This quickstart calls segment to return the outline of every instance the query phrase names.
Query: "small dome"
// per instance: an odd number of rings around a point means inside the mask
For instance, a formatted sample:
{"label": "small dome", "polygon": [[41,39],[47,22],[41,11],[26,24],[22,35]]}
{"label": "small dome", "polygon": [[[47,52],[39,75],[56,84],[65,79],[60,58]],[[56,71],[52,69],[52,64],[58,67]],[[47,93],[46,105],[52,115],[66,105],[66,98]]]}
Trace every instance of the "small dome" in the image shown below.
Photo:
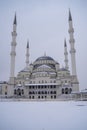
{"label": "small dome", "polygon": [[59,72],[60,71],[70,71],[65,68],[60,68]]}
{"label": "small dome", "polygon": [[19,72],[29,72],[29,67],[27,68],[26,66],[24,69]]}

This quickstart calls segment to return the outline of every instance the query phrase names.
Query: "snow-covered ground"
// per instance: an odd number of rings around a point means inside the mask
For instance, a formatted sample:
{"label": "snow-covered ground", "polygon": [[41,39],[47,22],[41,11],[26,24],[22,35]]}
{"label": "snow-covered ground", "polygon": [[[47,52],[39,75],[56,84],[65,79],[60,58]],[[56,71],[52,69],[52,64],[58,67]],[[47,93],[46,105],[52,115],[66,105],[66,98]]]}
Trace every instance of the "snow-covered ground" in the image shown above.
{"label": "snow-covered ground", "polygon": [[64,101],[66,102],[60,101],[57,101],[53,102],[0,102],[0,130],[87,130],[87,102],[83,102],[81,101],[77,102],[71,101]]}

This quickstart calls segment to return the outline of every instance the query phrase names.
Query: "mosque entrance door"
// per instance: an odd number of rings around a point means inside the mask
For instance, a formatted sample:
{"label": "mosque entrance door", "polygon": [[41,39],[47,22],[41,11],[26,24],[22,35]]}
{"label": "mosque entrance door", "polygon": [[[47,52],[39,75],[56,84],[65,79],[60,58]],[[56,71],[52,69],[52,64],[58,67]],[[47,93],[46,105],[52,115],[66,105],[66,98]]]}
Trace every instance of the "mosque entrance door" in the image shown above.
{"label": "mosque entrance door", "polygon": [[21,90],[19,88],[17,91],[17,95],[20,96],[21,96]]}

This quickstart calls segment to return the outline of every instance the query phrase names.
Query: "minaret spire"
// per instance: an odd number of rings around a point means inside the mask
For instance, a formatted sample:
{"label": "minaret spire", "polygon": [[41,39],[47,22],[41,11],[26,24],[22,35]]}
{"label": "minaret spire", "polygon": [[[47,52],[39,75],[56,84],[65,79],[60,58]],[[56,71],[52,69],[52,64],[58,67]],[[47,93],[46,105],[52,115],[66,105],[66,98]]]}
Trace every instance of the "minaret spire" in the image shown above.
{"label": "minaret spire", "polygon": [[29,65],[29,40],[27,40],[27,44],[26,51],[26,69]]}
{"label": "minaret spire", "polygon": [[75,42],[73,32],[74,34],[73,24],[70,10],[69,8],[69,34],[70,38],[69,42],[70,44],[70,48],[71,60],[72,74],[72,75],[76,75],[76,60],[75,57],[76,59],[75,55],[76,51],[74,46]]}
{"label": "minaret spire", "polygon": [[15,15],[13,24],[17,25],[16,15],[16,11],[15,14]]}
{"label": "minaret spire", "polygon": [[72,21],[72,18],[70,8],[69,11],[69,21]]}
{"label": "minaret spire", "polygon": [[17,37],[16,29],[17,25],[16,16],[16,12],[15,15],[13,25],[12,39],[11,46],[11,54],[10,52],[11,57],[11,61],[10,74],[10,84],[13,84],[14,85],[15,71],[15,63],[16,49],[16,43],[17,45],[16,40],[16,35]]}
{"label": "minaret spire", "polygon": [[44,58],[46,56],[46,52],[44,52]]}
{"label": "minaret spire", "polygon": [[68,54],[67,49],[66,38],[64,41],[64,49],[65,61],[64,59],[65,63],[65,67],[68,71],[69,66],[68,65]]}
{"label": "minaret spire", "polygon": [[66,41],[66,37],[64,40],[64,47],[67,47]]}

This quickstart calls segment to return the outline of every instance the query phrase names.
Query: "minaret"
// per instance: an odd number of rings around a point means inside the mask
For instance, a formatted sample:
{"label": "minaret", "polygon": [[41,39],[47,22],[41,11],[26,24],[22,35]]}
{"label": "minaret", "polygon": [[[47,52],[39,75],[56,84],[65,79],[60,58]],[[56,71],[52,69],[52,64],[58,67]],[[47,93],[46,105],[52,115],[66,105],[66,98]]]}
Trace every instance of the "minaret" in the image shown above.
{"label": "minaret", "polygon": [[65,61],[64,59],[65,65],[65,67],[68,71],[69,66],[68,65],[68,54],[67,49],[66,38],[64,41],[64,49]]}
{"label": "minaret", "polygon": [[28,68],[29,64],[29,41],[27,41],[26,54],[26,68]]}
{"label": "minaret", "polygon": [[70,38],[69,42],[70,44],[70,48],[71,60],[72,74],[73,75],[77,76],[76,75],[76,62],[75,55],[76,51],[74,46],[75,42],[73,33],[74,33],[73,25],[71,13],[69,8],[69,20],[68,18],[69,22],[69,32]]}
{"label": "minaret", "polygon": [[44,57],[46,57],[46,52],[44,52]]}
{"label": "minaret", "polygon": [[16,43],[17,45],[16,40],[16,35],[17,37],[16,29],[17,25],[16,16],[16,12],[15,15],[13,25],[12,39],[11,46],[11,51],[10,56],[11,54],[11,60],[10,73],[10,84],[14,85],[15,69],[15,59],[16,53],[15,48],[16,50]]}

